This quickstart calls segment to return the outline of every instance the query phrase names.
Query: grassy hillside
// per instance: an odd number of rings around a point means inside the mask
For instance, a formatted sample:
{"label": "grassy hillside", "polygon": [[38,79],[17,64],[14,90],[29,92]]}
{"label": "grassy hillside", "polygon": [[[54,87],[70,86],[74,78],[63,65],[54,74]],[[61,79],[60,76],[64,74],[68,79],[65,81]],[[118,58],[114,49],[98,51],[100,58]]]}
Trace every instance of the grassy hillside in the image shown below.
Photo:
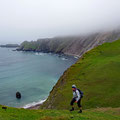
{"label": "grassy hillside", "polygon": [[105,107],[120,107],[120,39],[116,41],[111,43],[106,43],[95,48],[91,50],[84,54],[82,58],[75,64],[71,66],[68,70],[64,72],[63,76],[62,76],[54,87],[49,96],[47,100],[43,105],[42,108],[63,109],[69,109],[70,107],[69,103],[72,97],[72,94],[71,85],[74,84],[83,91],[84,91],[83,106],[84,109],[90,108]]}
{"label": "grassy hillside", "polygon": [[77,111],[71,112],[70,112],[66,110],[29,110],[21,109],[11,108],[7,108],[7,110],[6,111],[1,108],[3,106],[0,106],[0,120],[120,120],[120,108],[116,108],[114,109],[108,108],[94,109],[86,110],[81,114],[77,113]]}

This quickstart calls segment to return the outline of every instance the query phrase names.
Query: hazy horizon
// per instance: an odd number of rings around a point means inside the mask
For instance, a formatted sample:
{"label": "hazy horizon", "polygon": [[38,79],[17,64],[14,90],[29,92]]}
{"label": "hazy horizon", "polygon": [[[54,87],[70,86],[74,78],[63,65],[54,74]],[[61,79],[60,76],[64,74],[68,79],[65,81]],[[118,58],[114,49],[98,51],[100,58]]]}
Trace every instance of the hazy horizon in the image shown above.
{"label": "hazy horizon", "polygon": [[40,38],[45,38],[58,36],[75,35],[84,34],[102,31],[108,31],[116,29],[120,27],[120,9],[119,4],[120,6],[120,1],[118,0],[89,0],[91,1],[85,0],[43,0],[11,0],[3,0],[5,1],[0,1],[0,33],[0,44],[15,43],[21,44],[20,43],[26,40],[30,41],[32,40],[36,40]]}

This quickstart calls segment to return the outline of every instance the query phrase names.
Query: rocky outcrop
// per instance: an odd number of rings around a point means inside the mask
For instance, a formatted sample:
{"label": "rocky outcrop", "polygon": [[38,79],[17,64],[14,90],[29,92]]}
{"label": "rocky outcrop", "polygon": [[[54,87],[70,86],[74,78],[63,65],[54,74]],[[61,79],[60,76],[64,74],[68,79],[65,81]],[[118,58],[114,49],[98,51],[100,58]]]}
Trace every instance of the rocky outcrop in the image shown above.
{"label": "rocky outcrop", "polygon": [[38,41],[34,41],[28,42],[29,41],[24,41],[21,45],[17,50],[28,51],[46,52],[60,53],[68,55],[72,55],[80,57],[84,53],[89,50],[93,48],[98,45],[103,44],[105,42],[111,42],[120,38],[120,30],[118,30],[114,31],[101,33],[97,33],[89,35],[80,36],[76,36],[60,37],[51,38],[41,39],[36,40]]}

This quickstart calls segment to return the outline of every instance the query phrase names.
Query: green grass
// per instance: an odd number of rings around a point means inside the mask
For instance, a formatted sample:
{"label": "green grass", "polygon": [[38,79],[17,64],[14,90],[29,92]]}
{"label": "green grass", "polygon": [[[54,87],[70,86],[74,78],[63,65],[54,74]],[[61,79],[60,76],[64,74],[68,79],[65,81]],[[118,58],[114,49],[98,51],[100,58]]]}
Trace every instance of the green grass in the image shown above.
{"label": "green grass", "polygon": [[115,109],[111,108],[107,108],[95,109],[84,110],[82,114],[76,113],[79,111],[70,112],[66,110],[29,110],[13,108],[8,107],[6,111],[1,108],[1,105],[0,107],[0,120],[120,120],[120,108]]}
{"label": "green grass", "polygon": [[42,108],[64,109],[69,109],[70,107],[69,103],[70,103],[72,96],[72,94],[71,85],[74,84],[83,91],[84,91],[84,97],[82,101],[83,105],[83,109],[93,108],[102,107],[120,107],[120,101],[119,103],[120,97],[120,40],[110,43],[106,43],[95,48],[91,50],[84,54],[82,58],[75,64],[70,67],[63,75],[59,80],[51,92],[47,100],[43,105]]}

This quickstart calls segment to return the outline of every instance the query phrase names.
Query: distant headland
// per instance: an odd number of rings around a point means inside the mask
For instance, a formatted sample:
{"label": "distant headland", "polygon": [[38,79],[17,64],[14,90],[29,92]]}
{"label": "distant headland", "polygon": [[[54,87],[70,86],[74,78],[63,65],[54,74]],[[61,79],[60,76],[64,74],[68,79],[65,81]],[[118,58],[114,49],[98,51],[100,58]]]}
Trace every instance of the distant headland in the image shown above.
{"label": "distant headland", "polygon": [[21,45],[15,44],[7,44],[3,45],[0,45],[0,47],[1,47],[14,48],[19,47]]}
{"label": "distant headland", "polygon": [[79,58],[87,51],[91,50],[93,48],[106,42],[112,42],[119,39],[120,37],[120,30],[113,30],[115,31],[104,32],[94,33],[87,35],[71,36],[57,37],[51,38],[47,38],[39,39],[36,41],[24,41],[17,49],[17,51],[31,51],[38,52],[53,53],[69,55],[74,56],[78,58]]}

